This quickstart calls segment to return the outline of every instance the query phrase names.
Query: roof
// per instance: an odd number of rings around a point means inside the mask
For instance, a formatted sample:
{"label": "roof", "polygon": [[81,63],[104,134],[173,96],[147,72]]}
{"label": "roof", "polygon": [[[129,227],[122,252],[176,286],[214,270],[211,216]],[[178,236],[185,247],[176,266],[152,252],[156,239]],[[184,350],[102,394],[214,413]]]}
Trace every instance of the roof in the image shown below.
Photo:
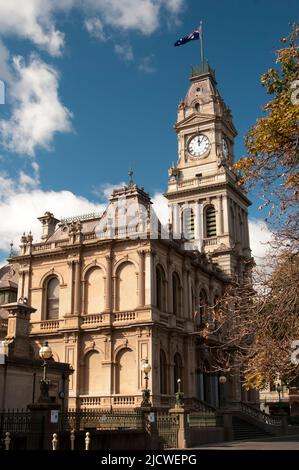
{"label": "roof", "polygon": [[0,289],[9,288],[7,289],[12,288],[16,289],[18,285],[19,269],[19,265],[16,263],[13,264],[8,264],[0,268]]}

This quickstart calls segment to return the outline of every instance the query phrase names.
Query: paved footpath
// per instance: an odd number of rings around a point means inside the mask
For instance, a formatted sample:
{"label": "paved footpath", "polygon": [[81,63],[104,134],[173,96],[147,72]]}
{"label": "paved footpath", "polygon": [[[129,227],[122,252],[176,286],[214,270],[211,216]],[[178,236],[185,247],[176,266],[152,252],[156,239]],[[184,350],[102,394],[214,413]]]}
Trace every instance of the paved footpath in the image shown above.
{"label": "paved footpath", "polygon": [[299,450],[299,437],[298,435],[292,436],[273,438],[266,438],[253,440],[241,441],[224,442],[216,444],[204,444],[193,448],[199,449],[218,450]]}

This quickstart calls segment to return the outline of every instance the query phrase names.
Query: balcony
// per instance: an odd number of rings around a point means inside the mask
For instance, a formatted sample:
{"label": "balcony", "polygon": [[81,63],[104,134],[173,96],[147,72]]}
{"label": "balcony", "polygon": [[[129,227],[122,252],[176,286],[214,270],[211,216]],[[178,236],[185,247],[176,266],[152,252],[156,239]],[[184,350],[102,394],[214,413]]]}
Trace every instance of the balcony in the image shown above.
{"label": "balcony", "polygon": [[57,332],[60,328],[61,324],[64,320],[60,320],[56,319],[58,320],[45,320],[38,322],[31,322],[30,327],[30,334],[51,333]]}
{"label": "balcony", "polygon": [[205,187],[211,184],[220,183],[226,182],[226,178],[225,174],[214,174],[212,175],[208,175],[200,177],[192,178],[179,182],[181,181],[170,181],[169,184],[169,191],[172,192],[180,190],[185,190],[198,188]]}
{"label": "balcony", "polygon": [[[153,322],[151,309],[139,309],[141,310],[125,311],[118,311],[114,313],[102,312],[101,313],[85,314],[79,316],[75,315],[67,315],[60,319],[52,320],[33,321],[30,325],[30,334],[37,334],[62,332],[65,330],[76,330],[80,329],[85,330],[93,330],[113,325],[113,326],[120,327],[126,325],[150,322]],[[6,326],[7,328],[7,321],[3,320],[0,324],[0,330]]]}
{"label": "balcony", "polygon": [[133,407],[140,406],[142,401],[142,395],[123,395],[116,394],[112,395],[100,396],[80,395],[79,401],[81,408],[88,408],[92,409],[99,408],[105,408],[105,407],[109,408],[112,406],[115,408],[128,408]]}

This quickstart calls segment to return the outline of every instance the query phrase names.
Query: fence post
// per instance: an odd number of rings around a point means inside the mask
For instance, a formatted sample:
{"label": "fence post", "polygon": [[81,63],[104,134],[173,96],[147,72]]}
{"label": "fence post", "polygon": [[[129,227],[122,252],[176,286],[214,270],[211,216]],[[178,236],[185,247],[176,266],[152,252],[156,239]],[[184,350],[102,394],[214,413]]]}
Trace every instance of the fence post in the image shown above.
{"label": "fence post", "polygon": [[189,447],[190,439],[189,416],[186,410],[182,407],[177,407],[169,410],[170,415],[171,414],[176,414],[178,417],[179,428],[178,431],[178,448],[187,448]]}
{"label": "fence post", "polygon": [[75,433],[74,429],[72,429],[70,435],[71,446],[71,450],[74,450],[75,444]]}
{"label": "fence post", "polygon": [[58,441],[57,434],[55,433],[53,434],[52,445],[52,450],[56,451],[57,449]]}
{"label": "fence post", "polygon": [[226,410],[222,411],[222,415],[224,431],[224,435],[225,441],[232,441],[233,439],[233,428],[232,413],[229,411],[224,411]]}
{"label": "fence post", "polygon": [[4,445],[5,443],[5,450],[10,450],[11,439],[10,434],[11,433],[7,432],[5,434]]}
{"label": "fence post", "polygon": [[30,413],[30,425],[27,442],[27,450],[51,450],[51,437],[54,433],[58,431],[59,422],[54,422],[51,418],[51,411],[60,411],[60,405],[52,403],[35,403],[28,406]]}
{"label": "fence post", "polygon": [[85,450],[89,450],[91,438],[90,440],[90,433],[88,432],[86,432],[85,443]]}
{"label": "fence post", "polygon": [[282,412],[279,416],[281,419],[281,434],[283,435],[287,435],[288,433],[288,415],[283,413]]}
{"label": "fence post", "polygon": [[151,411],[151,408],[144,408],[142,409],[144,424],[144,428],[147,434],[149,443],[148,448],[151,450],[156,450],[160,448],[159,443],[159,439],[157,423],[157,413],[153,411]]}

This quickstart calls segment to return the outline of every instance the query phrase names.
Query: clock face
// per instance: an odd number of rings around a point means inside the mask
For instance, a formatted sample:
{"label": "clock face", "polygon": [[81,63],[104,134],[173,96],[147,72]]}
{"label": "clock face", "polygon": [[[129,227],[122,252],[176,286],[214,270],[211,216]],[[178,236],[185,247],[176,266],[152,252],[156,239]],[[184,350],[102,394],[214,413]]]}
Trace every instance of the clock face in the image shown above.
{"label": "clock face", "polygon": [[198,134],[200,135],[197,135],[191,139],[188,145],[188,150],[190,154],[194,157],[199,157],[205,154],[209,151],[210,145],[210,143],[208,137],[202,134]]}
{"label": "clock face", "polygon": [[222,149],[224,157],[227,159],[229,155],[229,149],[228,144],[225,138],[222,138]]}

